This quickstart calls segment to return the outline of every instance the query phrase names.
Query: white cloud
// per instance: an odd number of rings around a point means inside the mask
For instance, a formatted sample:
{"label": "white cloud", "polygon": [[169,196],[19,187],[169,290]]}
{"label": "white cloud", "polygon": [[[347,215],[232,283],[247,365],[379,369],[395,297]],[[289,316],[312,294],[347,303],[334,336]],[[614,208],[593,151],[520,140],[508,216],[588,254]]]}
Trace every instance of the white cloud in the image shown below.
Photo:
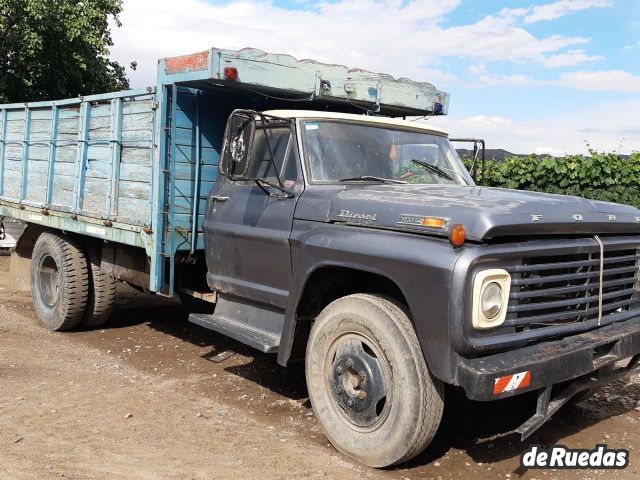
{"label": "white cloud", "polygon": [[626,71],[618,70],[612,70],[610,71],[580,71],[564,73],[554,83],[561,86],[573,88],[585,91],[605,91],[628,92],[640,93],[640,77]]}
{"label": "white cloud", "polygon": [[640,41],[636,42],[638,43],[626,45],[623,47],[623,51],[628,51],[640,48]]}
{"label": "white cloud", "polygon": [[469,117],[461,119],[462,123],[476,127],[481,125],[484,126],[498,127],[511,125],[514,122],[509,118],[498,116],[493,116],[477,115],[475,116]]}
{"label": "white cloud", "polygon": [[560,0],[552,3],[536,6],[532,8],[529,14],[525,16],[524,21],[529,24],[541,21],[557,19],[568,14],[587,9],[609,7],[613,5],[613,0]]}
{"label": "white cloud", "polygon": [[546,57],[542,62],[543,65],[548,68],[552,68],[574,66],[584,63],[597,61],[605,59],[604,57],[599,55],[592,56],[588,55],[582,49],[573,49],[559,54]]}
{"label": "white cloud", "polygon": [[640,151],[640,113],[640,99],[631,101],[603,103],[576,111],[568,111],[562,115],[555,114],[533,120],[518,120],[498,116],[492,117],[483,115],[434,117],[426,120],[431,124],[444,128],[454,137],[465,137],[484,138],[487,142],[487,148],[504,148],[514,153],[546,153],[557,155],[587,153],[586,142],[596,150],[609,151],[617,151],[627,154],[633,151]]}
{"label": "white cloud", "polygon": [[548,155],[560,157],[558,156],[564,156],[568,153],[566,150],[554,148],[549,146],[541,146],[533,148],[533,153],[540,155]]}
{"label": "white cloud", "polygon": [[477,65],[472,65],[467,69],[472,78],[467,87],[491,87],[500,85],[501,86],[532,86],[540,84],[541,82],[527,75],[517,74],[495,74],[489,72],[485,64],[481,64]]}
{"label": "white cloud", "polygon": [[640,92],[640,77],[629,72],[621,70],[597,71],[576,71],[563,73],[557,78],[545,80],[540,80],[527,75],[513,74],[509,75],[490,73],[485,64],[470,65],[467,70],[472,78],[467,87],[523,86],[562,87],[585,91],[593,91],[626,92],[635,93]]}
{"label": "white cloud", "polygon": [[[507,9],[468,25],[445,27],[442,20],[459,5],[460,0],[423,0],[408,3],[400,0],[342,0],[335,2],[307,3],[303,10],[287,10],[266,2],[243,0],[222,4],[210,4],[203,0],[125,0],[121,16],[122,28],[113,28],[112,57],[126,65],[133,60],[138,61],[138,71],[130,73],[133,86],[142,86],[155,83],[156,60],[161,57],[184,54],[216,47],[236,49],[251,46],[274,52],[364,68],[425,81],[441,81],[440,88],[445,88],[457,79],[441,65],[446,57],[463,57],[482,62],[503,61],[522,63],[561,62],[562,50],[589,42],[589,38],[554,35],[537,37],[518,24],[528,9]],[[571,50],[563,55],[569,55],[573,64],[594,59]]]}

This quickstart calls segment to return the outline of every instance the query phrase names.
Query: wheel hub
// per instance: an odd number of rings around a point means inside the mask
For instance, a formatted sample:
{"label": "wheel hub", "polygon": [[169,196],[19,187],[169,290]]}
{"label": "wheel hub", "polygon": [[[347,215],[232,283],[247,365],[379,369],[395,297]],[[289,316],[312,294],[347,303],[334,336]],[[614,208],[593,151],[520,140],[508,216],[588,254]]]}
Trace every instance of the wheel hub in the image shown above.
{"label": "wheel hub", "polygon": [[38,284],[41,298],[48,307],[54,307],[57,303],[60,295],[61,283],[61,276],[55,259],[49,255],[45,255],[41,260],[39,264]]}
{"label": "wheel hub", "polygon": [[385,385],[385,380],[380,361],[371,347],[359,339],[352,338],[341,342],[336,352],[335,359],[331,367],[331,389],[336,402],[349,421],[359,427],[370,427],[376,424],[384,414],[387,395]]}

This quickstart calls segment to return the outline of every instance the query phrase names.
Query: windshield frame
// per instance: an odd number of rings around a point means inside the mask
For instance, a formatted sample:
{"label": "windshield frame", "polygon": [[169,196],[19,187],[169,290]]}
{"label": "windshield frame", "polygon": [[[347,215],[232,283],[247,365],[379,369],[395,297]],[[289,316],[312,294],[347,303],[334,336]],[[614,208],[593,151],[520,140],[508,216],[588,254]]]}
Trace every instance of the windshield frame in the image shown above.
{"label": "windshield frame", "polygon": [[[357,184],[363,186],[374,185],[382,185],[382,182],[361,180],[352,182],[342,182],[338,179],[334,180],[315,180],[312,178],[307,147],[307,139],[305,133],[305,123],[312,122],[341,123],[388,130],[395,130],[403,132],[410,132],[440,137],[447,140],[455,153],[455,149],[449,140],[448,134],[417,127],[413,128],[409,126],[371,122],[339,118],[311,117],[298,118],[296,124],[302,160],[303,173],[307,184],[314,185],[337,185],[344,186]],[[452,175],[455,179],[454,183],[449,184],[439,183],[410,183],[402,184],[402,186],[445,186],[449,185],[468,186],[475,186],[474,182],[456,151],[455,158],[447,158],[451,163],[451,170],[456,173]]]}

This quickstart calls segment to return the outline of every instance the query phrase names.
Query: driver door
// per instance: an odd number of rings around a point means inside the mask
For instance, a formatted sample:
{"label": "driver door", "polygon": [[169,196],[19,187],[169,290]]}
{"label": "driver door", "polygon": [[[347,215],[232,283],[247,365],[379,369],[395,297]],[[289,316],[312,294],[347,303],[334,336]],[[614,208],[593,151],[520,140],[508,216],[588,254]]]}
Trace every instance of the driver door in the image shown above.
{"label": "driver door", "polygon": [[[295,139],[291,125],[287,122],[264,128],[258,126],[250,143],[246,168],[242,175],[221,176],[221,185],[210,193],[208,214],[205,224],[205,237],[209,285],[215,290],[282,308],[285,307],[292,279],[290,237],[297,198],[302,191],[303,185]],[[276,185],[279,181],[291,195],[286,195],[278,189],[266,185],[258,186],[254,179],[262,178]],[[222,162],[229,161],[230,151],[224,150]]]}

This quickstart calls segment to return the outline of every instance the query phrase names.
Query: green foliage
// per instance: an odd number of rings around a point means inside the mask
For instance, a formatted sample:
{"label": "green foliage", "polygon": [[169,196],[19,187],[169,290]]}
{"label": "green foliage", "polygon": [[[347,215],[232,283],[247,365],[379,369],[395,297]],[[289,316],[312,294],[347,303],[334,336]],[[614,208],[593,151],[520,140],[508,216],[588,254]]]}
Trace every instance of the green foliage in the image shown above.
{"label": "green foliage", "polygon": [[122,0],[0,0],[0,103],[45,100],[125,89],[129,87],[124,67],[117,63],[109,60],[109,47],[113,45],[109,27],[109,18],[114,18],[116,26],[120,26],[118,16],[121,12]]}
{"label": "green foliage", "polygon": [[[502,163],[487,160],[484,179],[480,178],[478,183],[490,186],[564,194],[633,205],[640,208],[640,152],[634,152],[629,159],[613,153],[590,151],[590,156],[574,155],[561,158],[546,157],[540,158],[533,155],[525,158],[509,157]],[[469,167],[470,161],[465,158],[465,163]]]}

